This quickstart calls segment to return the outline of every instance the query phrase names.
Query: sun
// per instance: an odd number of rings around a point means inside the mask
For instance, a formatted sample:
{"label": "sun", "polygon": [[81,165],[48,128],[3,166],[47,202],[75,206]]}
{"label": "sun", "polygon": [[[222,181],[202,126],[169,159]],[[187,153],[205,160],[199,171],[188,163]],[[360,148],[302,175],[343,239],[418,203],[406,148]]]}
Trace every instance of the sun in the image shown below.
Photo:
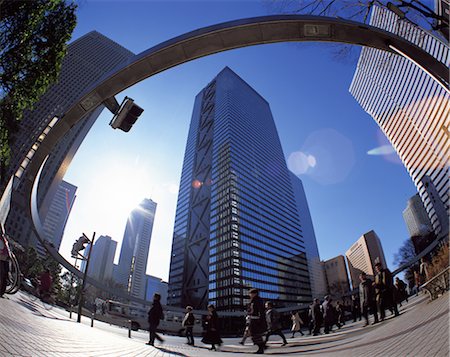
{"label": "sun", "polygon": [[89,202],[95,202],[95,206],[92,209],[98,222],[108,222],[112,224],[119,222],[123,225],[131,211],[145,198],[149,198],[149,192],[151,188],[151,184],[148,179],[148,175],[140,169],[122,164],[117,164],[109,165],[107,169],[93,174],[90,183]]}

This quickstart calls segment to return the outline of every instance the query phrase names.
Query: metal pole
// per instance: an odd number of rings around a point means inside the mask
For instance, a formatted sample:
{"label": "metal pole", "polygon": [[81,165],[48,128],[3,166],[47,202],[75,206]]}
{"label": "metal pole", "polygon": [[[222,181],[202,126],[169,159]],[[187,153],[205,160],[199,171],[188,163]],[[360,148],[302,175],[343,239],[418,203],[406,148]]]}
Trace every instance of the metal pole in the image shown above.
{"label": "metal pole", "polygon": [[128,320],[128,338],[131,338],[131,332],[132,320]]}
{"label": "metal pole", "polygon": [[[73,306],[73,297],[72,297],[74,286],[73,288],[74,279],[74,275],[75,274],[71,273],[71,282],[69,294],[69,299],[70,311],[69,316],[70,320],[72,318]],[[77,263],[78,258],[75,258],[75,262],[74,267],[78,270]]]}
{"label": "metal pole", "polygon": [[96,233],[94,231],[92,239],[90,243],[91,244],[86,262],[85,273],[84,271],[82,286],[79,294],[78,309],[78,315],[77,322],[79,323],[81,322],[81,318],[83,301],[83,295],[86,283],[86,279],[89,265],[90,257],[93,249],[93,245]]}

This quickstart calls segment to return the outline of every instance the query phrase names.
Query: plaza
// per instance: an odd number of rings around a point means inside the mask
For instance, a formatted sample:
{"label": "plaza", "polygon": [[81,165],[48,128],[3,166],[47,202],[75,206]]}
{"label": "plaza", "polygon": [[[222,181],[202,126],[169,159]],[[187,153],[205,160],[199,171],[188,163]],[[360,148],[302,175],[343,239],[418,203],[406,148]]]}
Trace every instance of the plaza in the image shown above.
{"label": "plaza", "polygon": [[[47,311],[39,300],[33,302],[25,293],[20,292],[0,301],[0,323],[2,327],[0,334],[0,356],[93,356],[152,356],[157,357],[180,356],[202,356],[238,354],[244,356],[252,354],[256,349],[249,338],[245,347],[238,344],[239,338],[224,338],[224,343],[219,352],[212,352],[196,338],[197,347],[186,346],[184,337],[165,336],[165,343],[154,347],[145,345],[148,339],[147,331],[132,332],[130,339],[126,329],[96,321],[91,329],[91,319],[83,317],[81,324],[76,323],[76,316],[69,317],[69,313],[57,307]],[[294,355],[345,356],[379,356],[392,357],[399,356],[432,357],[449,356],[449,297],[448,292],[439,298],[430,302],[424,294],[412,298],[400,308],[400,316],[395,318],[388,317],[384,322],[363,328],[363,320],[354,323],[350,320],[339,330],[335,330],[328,335],[288,338],[288,345],[282,348],[280,339],[272,337],[265,354],[281,356]]]}

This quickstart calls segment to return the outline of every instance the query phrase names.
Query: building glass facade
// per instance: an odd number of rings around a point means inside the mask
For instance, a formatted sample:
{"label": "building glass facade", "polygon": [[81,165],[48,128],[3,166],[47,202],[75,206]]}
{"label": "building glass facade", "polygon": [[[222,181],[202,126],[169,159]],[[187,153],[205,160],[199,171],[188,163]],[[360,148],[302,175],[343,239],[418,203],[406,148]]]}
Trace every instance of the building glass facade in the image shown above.
{"label": "building glass facade", "polygon": [[292,186],[275,124],[267,101],[229,68],[225,68],[196,98],[188,138],[183,166],[175,223],[169,281],[168,304],[180,306],[191,305],[198,309],[204,309],[212,302],[219,310],[240,311],[245,307],[248,288],[258,288],[263,298],[276,301],[280,305],[289,305],[311,301],[311,292],[302,232]]}
{"label": "building glass facade", "polygon": [[[440,85],[416,65],[400,56],[373,48],[363,48],[358,63],[350,89],[351,93],[367,113],[372,116],[397,152],[416,186],[437,236],[448,237],[448,219],[449,181],[448,168],[450,113],[450,95]],[[417,45],[448,66],[450,62],[449,45],[406,20],[402,20],[389,10],[374,6],[370,24],[403,37]]]}

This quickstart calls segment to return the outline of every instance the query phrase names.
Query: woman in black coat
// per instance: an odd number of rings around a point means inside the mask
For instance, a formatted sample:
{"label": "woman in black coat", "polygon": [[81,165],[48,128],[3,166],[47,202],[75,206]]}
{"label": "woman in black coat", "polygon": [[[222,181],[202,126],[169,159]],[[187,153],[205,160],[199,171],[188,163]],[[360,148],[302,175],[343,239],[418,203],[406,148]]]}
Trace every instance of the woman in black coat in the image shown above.
{"label": "woman in black coat", "polygon": [[215,305],[209,305],[208,308],[209,313],[206,317],[205,326],[206,324],[206,331],[202,340],[203,344],[211,344],[212,346],[209,350],[216,350],[215,344],[220,346],[222,343],[219,332],[219,326],[218,315],[215,309]]}

